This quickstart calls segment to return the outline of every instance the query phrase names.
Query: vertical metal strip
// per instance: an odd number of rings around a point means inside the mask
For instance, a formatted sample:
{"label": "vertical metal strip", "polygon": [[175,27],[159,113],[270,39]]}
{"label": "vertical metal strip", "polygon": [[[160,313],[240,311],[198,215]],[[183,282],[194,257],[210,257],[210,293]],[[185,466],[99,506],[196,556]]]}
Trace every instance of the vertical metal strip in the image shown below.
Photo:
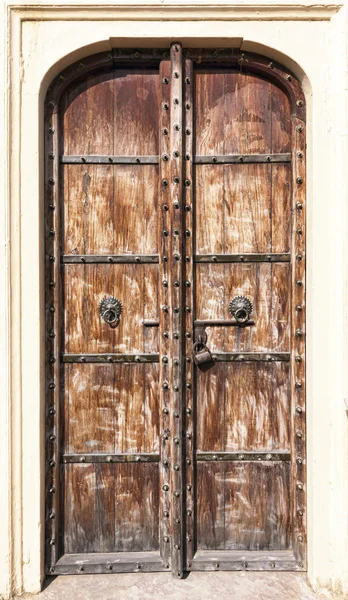
{"label": "vertical metal strip", "polygon": [[172,227],[170,213],[170,167],[169,163],[170,145],[170,64],[169,60],[163,60],[160,65],[159,77],[160,76],[161,95],[159,145],[160,158],[159,163],[159,217],[158,221],[159,259],[159,299],[160,313],[159,346],[160,374],[159,382],[161,415],[160,420],[161,424],[160,495],[159,533],[160,537],[160,555],[165,565],[169,570],[171,561],[170,543],[171,537],[171,515],[170,476],[171,452],[171,420],[170,416],[171,406],[169,384],[170,386],[172,364],[171,359],[171,343],[170,339],[172,304],[169,290],[170,278],[170,270],[168,260],[168,240],[172,235]]}
{"label": "vertical metal strip", "polygon": [[185,429],[186,434],[185,447],[185,525],[186,541],[185,556],[186,570],[191,568],[194,552],[194,499],[195,495],[194,476],[194,387],[192,356],[193,335],[194,287],[193,240],[194,233],[193,220],[194,215],[193,196],[193,65],[192,60],[186,58],[184,68],[184,145],[184,160],[185,173],[183,202],[185,221],[185,356]]}
{"label": "vertical metal strip", "polygon": [[172,234],[170,238],[170,253],[168,257],[171,272],[170,285],[171,304],[172,308],[171,317],[172,326],[170,333],[172,343],[171,348],[172,374],[171,382],[172,394],[172,409],[170,414],[171,420],[172,445],[171,483],[170,488],[172,499],[172,575],[181,578],[183,574],[183,453],[183,422],[182,418],[183,396],[183,342],[184,338],[183,299],[183,222],[182,213],[183,157],[183,66],[182,48],[180,44],[173,43],[170,50],[171,68],[170,132],[170,198],[169,215],[172,221]]}
{"label": "vertical metal strip", "polygon": [[292,396],[292,459],[293,503],[293,542],[294,554],[300,568],[306,569],[306,406],[305,395],[306,391],[305,382],[305,316],[306,312],[305,301],[306,286],[305,271],[306,247],[305,237],[306,233],[305,206],[306,172],[305,167],[306,135],[304,122],[296,117],[292,117],[292,213],[293,217],[292,230],[292,311],[291,319],[292,329],[292,354],[291,358],[292,370],[291,376]]}
{"label": "vertical metal strip", "polygon": [[54,100],[49,98],[46,104],[45,133],[45,222],[44,226],[45,242],[45,326],[46,345],[45,414],[45,470],[46,474],[45,487],[46,504],[45,509],[45,530],[46,568],[47,572],[54,573],[54,565],[59,557],[59,533],[60,529],[59,506],[60,475],[59,470],[59,448],[60,436],[59,432],[60,362],[59,358],[60,336],[60,308],[59,304],[60,286],[60,271],[59,248],[60,244],[58,178],[59,174],[58,150],[58,113],[57,106]]}

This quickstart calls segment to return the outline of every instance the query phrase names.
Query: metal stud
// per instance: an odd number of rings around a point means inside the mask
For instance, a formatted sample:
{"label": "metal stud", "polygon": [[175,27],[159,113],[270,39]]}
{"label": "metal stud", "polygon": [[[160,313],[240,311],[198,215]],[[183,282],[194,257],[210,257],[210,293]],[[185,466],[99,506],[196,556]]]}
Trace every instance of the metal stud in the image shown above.
{"label": "metal stud", "polygon": [[301,406],[296,406],[296,410],[295,408],[297,414],[302,414],[303,411]]}
{"label": "metal stud", "polygon": [[164,467],[168,467],[169,465],[169,461],[167,459],[163,459],[162,463]]}
{"label": "metal stud", "polygon": [[174,492],[174,497],[178,498],[179,496],[180,498],[180,492],[176,490]]}
{"label": "metal stud", "polygon": [[192,485],[191,484],[187,484],[186,487],[187,490],[190,491],[192,490]]}
{"label": "metal stud", "polygon": [[[53,204],[49,204],[49,209],[53,211],[55,210],[55,205]],[[54,231],[53,234],[54,236]]]}
{"label": "metal stud", "polygon": [[173,439],[174,444],[179,445],[180,443],[180,439],[176,437]]}
{"label": "metal stud", "polygon": [[177,280],[175,281],[174,282],[174,287],[179,287],[180,286],[180,282]]}
{"label": "metal stud", "polygon": [[56,440],[56,435],[53,434],[49,436],[49,441],[53,442],[54,441]]}
{"label": "metal stud", "polygon": [[53,407],[51,407],[48,412],[49,412],[50,415],[55,415],[56,413],[56,409]]}
{"label": "metal stud", "polygon": [[179,230],[178,229],[174,229],[174,235],[177,236],[179,235]]}
{"label": "metal stud", "polygon": [[173,338],[175,339],[179,339],[180,336],[178,332],[176,332],[173,334]]}
{"label": "metal stud", "polygon": [[192,516],[192,512],[189,508],[186,512],[187,516]]}
{"label": "metal stud", "polygon": [[169,108],[169,104],[166,102],[163,103],[163,108],[164,110],[168,110]]}
{"label": "metal stud", "polygon": [[302,517],[304,513],[302,509],[298,509],[300,510],[297,510],[297,515],[300,517]]}
{"label": "metal stud", "polygon": [[169,490],[169,486],[168,484],[164,484],[162,487],[163,491],[167,491]]}
{"label": "metal stud", "polygon": [[164,338],[169,338],[169,333],[166,331],[164,331],[162,335],[163,335]]}
{"label": "metal stud", "polygon": [[303,127],[300,125],[299,124],[296,128],[296,131],[300,133],[303,131]]}
{"label": "metal stud", "polygon": [[55,539],[50,539],[49,544],[52,546],[56,545],[55,544]]}
{"label": "metal stud", "polygon": [[173,385],[173,390],[177,392],[179,391],[179,388],[176,384],[174,387]]}
{"label": "metal stud", "polygon": [[301,229],[300,227],[296,229],[296,233],[299,235],[302,235],[303,232],[302,227]]}
{"label": "metal stud", "polygon": [[163,540],[164,538],[164,542],[168,543],[169,541],[169,537],[168,536],[164,536]]}
{"label": "metal stud", "polygon": [[173,128],[175,131],[179,131],[180,129],[180,125],[178,124],[174,124]]}
{"label": "metal stud", "polygon": [[49,126],[48,130],[50,134],[54,134],[55,132],[55,130],[52,125],[50,126]]}
{"label": "metal stud", "polygon": [[164,381],[162,385],[162,388],[165,389],[169,389],[169,385],[167,381]]}
{"label": "metal stud", "polygon": [[179,360],[178,359],[174,359],[173,364],[177,366],[179,365]]}
{"label": "metal stud", "polygon": [[174,98],[173,101],[174,105],[179,105],[179,99],[178,98]]}
{"label": "metal stud", "polygon": [[297,431],[296,434],[296,436],[298,439],[302,439],[303,436],[301,431]]}
{"label": "metal stud", "polygon": [[188,128],[187,127],[185,131],[186,135],[190,135],[191,134],[191,130]]}
{"label": "metal stud", "polygon": [[302,382],[300,381],[296,381],[295,386],[297,389],[301,389],[302,387]]}
{"label": "metal stud", "polygon": [[163,414],[169,414],[169,409],[166,407],[165,406],[162,410]]}
{"label": "metal stud", "polygon": [[167,280],[163,280],[162,283],[162,284],[164,287],[168,287],[168,281]]}
{"label": "metal stud", "polygon": [[168,135],[168,129],[167,128],[163,128],[162,133],[163,131],[163,135]]}
{"label": "metal stud", "polygon": [[167,518],[169,517],[169,512],[168,511],[164,511],[163,514],[164,517]]}
{"label": "metal stud", "polygon": [[186,237],[190,237],[191,233],[191,231],[189,230],[185,230],[185,233]]}
{"label": "metal stud", "polygon": [[178,72],[174,72],[174,78],[178,79],[179,77],[179,73]]}
{"label": "metal stud", "polygon": [[192,411],[190,407],[187,407],[186,409],[186,413],[187,415],[191,415]]}
{"label": "metal stud", "polygon": [[162,82],[164,83],[162,84],[167,84],[169,83],[169,79],[167,77],[163,77]]}
{"label": "metal stud", "polygon": [[84,570],[84,566],[83,565],[79,565],[78,567],[78,571],[81,572],[85,571]]}
{"label": "metal stud", "polygon": [[297,100],[296,104],[298,105],[296,106],[302,107],[303,105],[303,101],[301,100]]}
{"label": "metal stud", "polygon": [[173,205],[174,207],[174,209],[179,209],[180,207],[180,206],[179,202],[175,201]]}
{"label": "metal stud", "polygon": [[186,281],[185,283],[186,287],[190,287],[191,286],[191,282],[190,281]]}
{"label": "metal stud", "polygon": [[[168,358],[167,356],[163,356],[162,358],[162,362],[165,364],[169,363],[168,362]],[[164,337],[169,337],[167,336],[166,336]]]}
{"label": "metal stud", "polygon": [[184,181],[186,187],[189,187],[191,185],[191,181],[187,179],[185,179],[185,183]]}
{"label": "metal stud", "polygon": [[188,77],[185,78],[185,83],[188,84],[190,84],[190,78]]}
{"label": "metal stud", "polygon": [[185,336],[187,339],[191,338],[191,333],[190,332],[186,332],[185,335]]}
{"label": "metal stud", "polygon": [[300,176],[296,178],[296,182],[299,184],[302,184],[303,182],[302,176],[301,178]]}
{"label": "metal stud", "polygon": [[189,390],[192,386],[191,382],[187,381],[186,384],[186,386]]}
{"label": "metal stud", "polygon": [[[178,158],[180,156],[180,152],[178,150],[174,150],[173,152],[173,156],[176,158]],[[177,181],[175,181],[175,179],[179,179],[180,178],[174,178],[174,180],[176,183],[179,183],[179,180]]]}
{"label": "metal stud", "polygon": [[163,230],[162,233],[163,237],[167,237],[169,234],[170,233],[166,230]]}
{"label": "metal stud", "polygon": [[51,331],[49,334],[49,338],[52,339],[56,338],[55,337],[55,335],[54,331]]}
{"label": "metal stud", "polygon": [[187,212],[191,210],[191,206],[189,205],[185,205],[185,211],[187,211]]}
{"label": "metal stud", "polygon": [[48,231],[50,237],[54,237],[55,235],[55,231],[52,229],[50,229],[49,232]]}
{"label": "metal stud", "polygon": [[168,154],[164,153],[162,156],[162,160],[164,161],[168,161],[169,159],[169,158]]}
{"label": "metal stud", "polygon": [[56,312],[55,311],[55,308],[52,304],[49,308],[49,312],[52,313]]}
{"label": "metal stud", "polygon": [[303,461],[301,457],[299,457],[296,459],[296,462],[298,465],[302,465],[303,463]]}
{"label": "metal stud", "polygon": [[303,206],[304,205],[300,202],[298,202],[296,203],[296,207],[298,210],[302,210]]}
{"label": "metal stud", "polygon": [[178,314],[180,311],[179,307],[175,307],[174,309],[174,313]]}
{"label": "metal stud", "polygon": [[49,462],[49,466],[51,467],[55,467],[56,463],[54,460],[50,460]]}
{"label": "metal stud", "polygon": [[275,568],[275,562],[274,561],[270,561],[269,565],[271,568]]}
{"label": "metal stud", "polygon": [[302,255],[301,254],[297,254],[296,256],[296,260],[299,261],[303,260],[302,259]]}
{"label": "metal stud", "polygon": [[295,331],[296,338],[297,337],[302,337],[303,335],[303,334],[302,330],[298,329]]}

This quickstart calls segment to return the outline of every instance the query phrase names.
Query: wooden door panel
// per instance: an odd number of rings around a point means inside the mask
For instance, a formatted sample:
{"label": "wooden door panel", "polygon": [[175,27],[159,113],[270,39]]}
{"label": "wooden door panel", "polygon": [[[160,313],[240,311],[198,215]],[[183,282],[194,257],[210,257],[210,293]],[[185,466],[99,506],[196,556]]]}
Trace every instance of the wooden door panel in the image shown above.
{"label": "wooden door panel", "polygon": [[253,302],[253,317],[255,325],[244,329],[236,327],[207,327],[209,347],[213,352],[232,352],[236,351],[247,352],[289,352],[290,314],[290,305],[289,290],[291,279],[291,271],[289,263],[270,264],[266,263],[260,263],[240,264],[236,263],[224,264],[196,264],[196,318],[200,320],[217,319],[229,319],[229,302],[236,296],[246,296]]}
{"label": "wooden door panel", "polygon": [[276,462],[272,464],[261,462],[215,464],[198,462],[197,473],[197,487],[201,490],[197,507],[197,547],[202,550],[259,551],[265,550],[276,551],[288,549],[291,543],[291,518],[289,489],[290,483],[290,463]]}
{"label": "wooden door panel", "polygon": [[210,371],[197,373],[197,414],[196,447],[197,452],[266,452],[279,451],[290,452],[290,383],[289,379],[290,369],[289,363],[264,363],[260,365],[256,362],[244,363],[217,363]]}
{"label": "wooden door panel", "polygon": [[285,93],[270,82],[252,74],[247,75],[221,69],[198,67],[195,71],[195,87],[196,155],[261,154],[290,152],[290,107]]}
{"label": "wooden door panel", "polygon": [[[144,320],[158,318],[157,288],[158,284],[158,265],[138,264],[89,264],[87,265],[65,265],[65,299],[66,304],[65,319],[65,352],[74,354],[85,353],[127,353],[158,352],[158,331],[149,331],[144,325]],[[99,303],[106,296],[113,296],[120,300],[123,306],[122,316],[118,328],[112,328],[103,320],[98,311]]]}
{"label": "wooden door panel", "polygon": [[125,364],[115,365],[81,364],[65,365],[65,422],[63,446],[64,452],[69,454],[104,453],[118,454],[123,453],[159,453],[159,435],[158,364]]}
{"label": "wooden door panel", "polygon": [[271,253],[285,253],[290,251],[290,214],[291,170],[288,164],[266,164],[197,165],[195,169],[196,181],[196,209],[197,217],[196,250],[197,254]]}
{"label": "wooden door panel", "polygon": [[93,254],[158,254],[157,217],[158,165],[122,165],[66,164],[62,168],[64,204],[64,254],[88,255]]}
{"label": "wooden door panel", "polygon": [[115,69],[111,71],[92,73],[64,95],[62,102],[63,125],[61,143],[65,155],[158,155],[159,81],[157,69]]}
{"label": "wooden door panel", "polygon": [[110,465],[102,464],[65,464],[64,475],[65,505],[64,518],[64,551],[68,554],[92,552],[142,552],[158,550],[158,522],[159,488],[158,463],[146,464],[120,463]]}

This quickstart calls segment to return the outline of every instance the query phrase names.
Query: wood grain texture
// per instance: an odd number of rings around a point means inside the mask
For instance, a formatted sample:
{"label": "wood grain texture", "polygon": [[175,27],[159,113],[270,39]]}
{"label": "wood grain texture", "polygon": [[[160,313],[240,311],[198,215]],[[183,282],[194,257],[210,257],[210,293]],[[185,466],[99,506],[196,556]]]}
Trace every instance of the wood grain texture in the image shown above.
{"label": "wood grain texture", "polygon": [[65,422],[63,448],[66,453],[91,453],[157,452],[159,448],[158,372],[158,364],[139,365],[135,364],[113,365],[73,364],[65,366],[66,391],[65,396]]}
{"label": "wood grain texture", "polygon": [[234,462],[225,464],[209,464],[199,463],[197,467],[197,485],[200,492],[197,507],[197,544],[199,549],[262,551],[263,550],[284,550],[291,547],[290,479],[290,463],[278,463],[268,464],[256,462],[245,463]]}
{"label": "wood grain texture", "polygon": [[269,364],[251,363],[219,363],[205,373],[197,371],[197,416],[196,449],[200,451],[264,451],[281,450],[285,451],[290,449],[290,367],[288,363],[273,363]]}
{"label": "wood grain texture", "polygon": [[[98,265],[88,265],[66,265],[64,270],[65,298],[65,334],[64,351],[68,353],[139,352],[158,352],[158,331],[148,332],[144,326],[144,319],[156,319],[158,314],[157,294],[158,276],[158,265],[115,264],[111,265],[102,264]],[[114,296],[122,302],[123,309],[119,325],[115,328],[110,327],[99,314],[98,308],[100,301],[105,297]],[[145,299],[152,297],[151,303],[145,307]]]}
{"label": "wood grain texture", "polygon": [[64,466],[65,491],[64,534],[64,553],[107,552],[142,552],[158,549],[158,501],[159,497],[158,480],[158,463],[145,464],[122,463],[113,465],[98,464],[81,465],[71,464]]}
{"label": "wood grain texture", "polygon": [[157,205],[158,167],[154,165],[87,165],[75,164],[62,166],[64,210],[64,253],[69,254],[149,254],[158,252],[157,223],[156,215]]}
{"label": "wood grain texture", "polygon": [[201,263],[196,265],[196,319],[226,319],[231,318],[229,311],[229,303],[236,296],[246,296],[251,300],[253,307],[251,318],[255,320],[254,326],[244,328],[234,327],[227,327],[207,328],[209,347],[212,351],[223,352],[243,351],[247,352],[272,351],[288,352],[290,341],[290,303],[289,290],[291,274],[291,269],[289,263],[268,264],[267,263],[253,264],[215,264]]}
{"label": "wood grain texture", "polygon": [[216,254],[289,252],[291,219],[290,210],[291,184],[291,171],[289,165],[250,164],[236,165],[195,165],[197,226],[196,241],[196,253]]}
{"label": "wood grain texture", "polygon": [[78,155],[90,154],[131,155],[158,155],[159,82],[157,70],[115,69],[110,71],[92,73],[67,90],[61,102],[61,110],[63,117],[62,138],[61,142],[63,154]]}
{"label": "wood grain texture", "polygon": [[213,67],[196,67],[195,72],[195,112],[196,146],[196,155],[264,153],[277,153],[289,151],[290,145],[290,109],[288,100],[284,92],[268,81],[256,75],[232,72],[225,69],[217,69]]}

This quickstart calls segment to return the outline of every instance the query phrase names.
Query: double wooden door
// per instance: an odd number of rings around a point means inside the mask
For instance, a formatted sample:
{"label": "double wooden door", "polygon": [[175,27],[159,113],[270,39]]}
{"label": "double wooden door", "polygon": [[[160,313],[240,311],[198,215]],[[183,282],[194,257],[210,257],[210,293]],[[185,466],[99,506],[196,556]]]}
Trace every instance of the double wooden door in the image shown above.
{"label": "double wooden door", "polygon": [[188,570],[301,570],[305,568],[305,461],[304,334],[305,246],[304,242],[305,134],[303,97],[299,84],[289,73],[267,59],[230,50],[183,50],[179,42],[167,50],[121,50],[95,56],[71,67],[49,89],[46,106],[46,266],[47,362],[46,451],[47,462],[46,509],[47,571],[53,573],[143,571],[170,571],[179,578]]}

